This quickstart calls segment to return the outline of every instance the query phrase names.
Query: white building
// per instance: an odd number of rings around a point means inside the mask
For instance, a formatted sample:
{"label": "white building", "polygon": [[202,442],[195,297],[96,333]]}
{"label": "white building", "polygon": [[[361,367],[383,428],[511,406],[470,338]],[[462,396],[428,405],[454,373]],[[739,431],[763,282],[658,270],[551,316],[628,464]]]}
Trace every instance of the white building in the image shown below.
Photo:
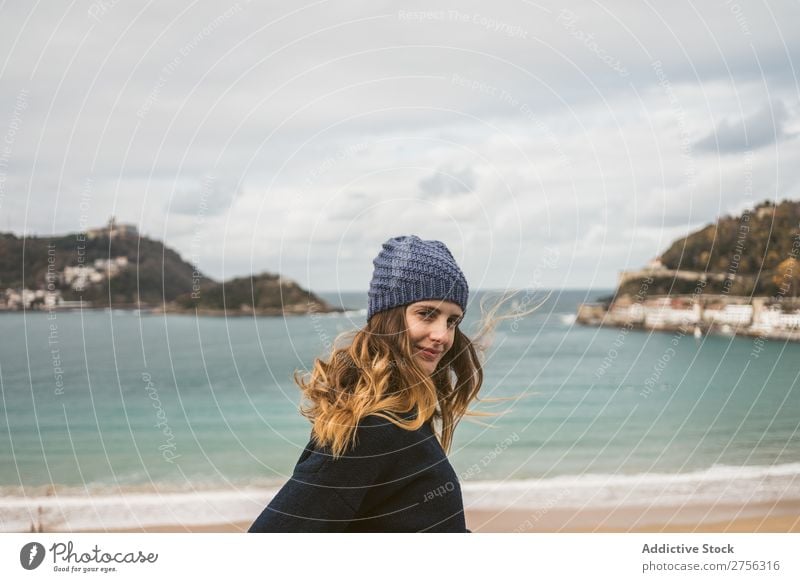
{"label": "white building", "polygon": [[787,329],[800,329],[800,311],[796,311],[792,313],[782,313],[779,319],[780,324],[782,328]]}
{"label": "white building", "polygon": [[727,324],[733,326],[750,326],[753,315],[753,309],[752,305],[743,305],[729,304],[720,309],[708,309],[705,311],[704,318],[707,321],[719,324]]}
{"label": "white building", "polygon": [[128,259],[124,256],[108,259],[96,259],[92,266],[81,265],[79,266],[66,266],[63,272],[63,279],[66,285],[70,285],[73,289],[78,290],[84,289],[89,283],[100,283],[106,278],[111,278],[117,275],[128,266]]}
{"label": "white building", "polygon": [[74,267],[65,267],[63,274],[64,282],[76,290],[84,289],[90,283],[100,283],[104,278],[103,273],[99,272],[92,267],[82,265]]}
{"label": "white building", "polygon": [[664,297],[646,302],[644,309],[644,318],[646,327],[658,328],[668,326],[683,326],[696,324],[699,320],[699,305],[688,303],[684,301],[679,302],[675,301],[668,297]]}
{"label": "white building", "polygon": [[641,303],[635,303],[625,306],[612,306],[611,313],[612,317],[626,321],[637,322],[641,322],[644,320],[645,312]]}
{"label": "white building", "polygon": [[793,330],[800,329],[800,311],[788,312],[784,312],[779,305],[774,305],[769,308],[761,311],[759,319],[753,325],[754,330],[767,332],[773,330]]}

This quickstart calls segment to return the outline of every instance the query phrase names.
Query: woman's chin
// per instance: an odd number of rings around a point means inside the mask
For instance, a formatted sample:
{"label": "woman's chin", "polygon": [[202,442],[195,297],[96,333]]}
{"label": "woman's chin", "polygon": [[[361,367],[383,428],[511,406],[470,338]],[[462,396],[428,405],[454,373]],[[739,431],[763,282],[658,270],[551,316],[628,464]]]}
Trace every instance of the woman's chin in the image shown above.
{"label": "woman's chin", "polygon": [[436,368],[437,362],[432,362],[425,359],[421,357],[417,357],[417,362],[420,368],[429,376],[433,374]]}

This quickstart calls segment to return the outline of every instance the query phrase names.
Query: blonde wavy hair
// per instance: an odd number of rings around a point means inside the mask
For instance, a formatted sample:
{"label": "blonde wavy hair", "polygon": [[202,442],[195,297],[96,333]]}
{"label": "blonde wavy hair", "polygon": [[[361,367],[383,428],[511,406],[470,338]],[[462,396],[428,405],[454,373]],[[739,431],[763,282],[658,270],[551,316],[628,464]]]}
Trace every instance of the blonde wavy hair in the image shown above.
{"label": "blonde wavy hair", "polygon": [[[452,347],[445,353],[431,377],[416,364],[411,343],[406,332],[405,305],[374,314],[363,329],[338,336],[328,360],[316,359],[312,371],[305,373],[295,372],[294,379],[302,392],[301,413],[312,422],[312,438],[317,445],[329,448],[334,458],[342,456],[355,441],[357,425],[366,416],[375,415],[385,419],[406,430],[416,430],[431,419],[435,421],[437,437],[445,452],[449,452],[456,426],[464,416],[493,416],[492,413],[469,411],[468,407],[478,396],[483,380],[482,355],[489,346],[491,333],[499,321],[526,315],[536,309],[521,313],[497,316],[499,308],[511,298],[514,294],[503,297],[487,312],[481,302],[482,317],[480,330],[472,341],[457,326]],[[417,413],[413,419],[404,417],[411,412]]]}

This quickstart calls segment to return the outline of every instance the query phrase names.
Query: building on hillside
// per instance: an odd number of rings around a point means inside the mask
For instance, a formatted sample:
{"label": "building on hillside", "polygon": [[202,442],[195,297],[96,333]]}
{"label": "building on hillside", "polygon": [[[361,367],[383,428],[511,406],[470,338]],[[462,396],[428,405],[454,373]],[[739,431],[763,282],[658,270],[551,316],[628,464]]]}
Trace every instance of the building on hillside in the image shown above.
{"label": "building on hillside", "polygon": [[117,238],[138,237],[138,230],[136,226],[131,224],[118,224],[114,216],[111,216],[106,226],[101,228],[89,229],[87,232],[88,239],[92,239],[100,237],[107,237],[111,239]]}

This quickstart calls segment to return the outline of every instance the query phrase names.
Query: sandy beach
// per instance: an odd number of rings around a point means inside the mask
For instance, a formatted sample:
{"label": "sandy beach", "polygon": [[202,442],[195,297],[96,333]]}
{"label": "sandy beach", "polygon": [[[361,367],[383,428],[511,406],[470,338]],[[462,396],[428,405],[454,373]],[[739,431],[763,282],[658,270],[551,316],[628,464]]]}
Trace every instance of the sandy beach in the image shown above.
{"label": "sandy beach", "polygon": [[[716,506],[712,507],[696,506],[645,508],[613,508],[577,510],[560,508],[546,509],[466,510],[467,526],[475,533],[619,533],[623,532],[638,533],[800,533],[800,501],[786,501],[775,504],[738,506]],[[165,525],[107,531],[135,533],[139,532],[222,533],[241,533],[247,531],[250,521],[197,526]]]}

